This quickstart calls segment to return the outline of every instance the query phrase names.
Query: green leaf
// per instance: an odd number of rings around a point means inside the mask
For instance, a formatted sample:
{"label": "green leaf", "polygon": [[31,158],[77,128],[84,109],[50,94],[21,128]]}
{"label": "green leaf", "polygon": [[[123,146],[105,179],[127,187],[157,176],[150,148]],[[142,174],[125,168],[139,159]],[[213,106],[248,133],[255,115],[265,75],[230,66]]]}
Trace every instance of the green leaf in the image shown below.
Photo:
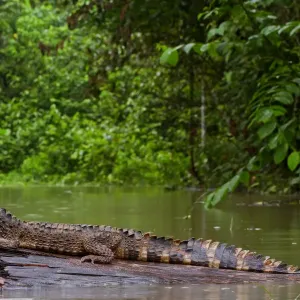
{"label": "green leaf", "polygon": [[228,190],[229,192],[233,192],[236,188],[238,185],[240,181],[240,174],[239,174],[237,175],[236,175],[228,182],[227,183]]}
{"label": "green leaf", "polygon": [[293,98],[292,94],[286,91],[282,91],[277,93],[273,95],[274,99],[274,100],[279,102],[283,104],[289,105],[293,103],[294,102],[294,98]]}
{"label": "green leaf", "polygon": [[266,123],[272,118],[273,114],[273,110],[269,108],[265,108],[261,109],[257,112],[255,117],[255,121],[259,123],[261,122]]}
{"label": "green leaf", "polygon": [[296,95],[296,96],[300,95],[300,88],[295,84],[292,83],[285,86],[285,87],[287,91]]}
{"label": "green leaf", "polygon": [[195,45],[195,43],[190,43],[186,45],[183,47],[183,50],[188,54],[189,53],[192,48],[193,50],[193,48]]}
{"label": "green leaf", "polygon": [[280,164],[286,157],[288,149],[289,148],[287,143],[285,143],[283,144],[278,147],[277,148],[274,155],[274,160],[275,164]]}
{"label": "green leaf", "polygon": [[263,139],[272,133],[275,129],[277,125],[276,121],[272,120],[273,121],[268,122],[261,127],[258,131],[258,135],[261,140]]}
{"label": "green leaf", "polygon": [[167,48],[163,53],[160,58],[160,63],[163,64],[168,64],[172,66],[176,66],[178,62],[179,58],[178,51],[176,49],[172,48]]}
{"label": "green leaf", "polygon": [[292,179],[291,178],[290,185],[296,185],[300,184],[300,176],[298,177],[296,177]]}
{"label": "green leaf", "polygon": [[292,81],[296,83],[300,86],[300,78],[296,78],[292,80]]}
{"label": "green leaf", "polygon": [[[200,48],[200,52],[203,52],[201,53],[206,52],[207,52],[209,48],[209,45],[211,44],[207,43],[205,44],[203,44]],[[195,47],[194,48],[195,50]]]}
{"label": "green leaf", "polygon": [[273,137],[272,138],[268,144],[268,145],[271,150],[275,149],[278,145],[279,139],[279,134],[277,134]]}
{"label": "green leaf", "polygon": [[243,171],[242,173],[241,171],[240,178],[240,182],[247,186],[249,185],[250,179],[250,173],[247,171]]}
{"label": "green leaf", "polygon": [[193,48],[194,51],[198,54],[202,55],[203,53],[202,49],[201,51],[203,44],[201,43],[196,43]]}
{"label": "green leaf", "polygon": [[273,113],[275,117],[285,115],[287,111],[283,106],[277,105],[273,105],[268,108],[272,109]]}
{"label": "green leaf", "polygon": [[255,171],[259,170],[260,166],[258,164],[257,157],[255,156],[253,157],[249,160],[249,161],[247,165],[247,169],[250,171]]}
{"label": "green leaf", "polygon": [[288,158],[288,166],[291,171],[294,171],[298,165],[300,161],[300,159],[299,152],[295,151],[291,153]]}
{"label": "green leaf", "polygon": [[226,197],[228,193],[228,189],[227,184],[224,184],[224,185],[220,187],[220,188],[216,190],[213,198],[211,201],[211,205],[214,206],[215,206],[220,202]]}
{"label": "green leaf", "polygon": [[212,202],[215,195],[215,192],[210,193],[206,198],[205,201],[205,208],[211,208],[212,206]]}
{"label": "green leaf", "polygon": [[299,29],[300,31],[300,24],[298,25],[290,32],[290,36],[294,35]]}
{"label": "green leaf", "polygon": [[280,28],[280,26],[272,25],[268,26],[266,26],[261,32],[262,34],[267,36],[268,35],[279,30]]}

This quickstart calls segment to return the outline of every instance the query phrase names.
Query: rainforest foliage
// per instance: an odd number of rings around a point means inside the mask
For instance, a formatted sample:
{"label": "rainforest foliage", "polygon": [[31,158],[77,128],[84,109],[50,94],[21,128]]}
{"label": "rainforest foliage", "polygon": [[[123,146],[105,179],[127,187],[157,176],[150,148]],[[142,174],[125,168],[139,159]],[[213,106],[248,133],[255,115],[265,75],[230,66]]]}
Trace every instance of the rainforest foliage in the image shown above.
{"label": "rainforest foliage", "polygon": [[205,199],[208,206],[215,205],[237,187],[274,192],[289,192],[298,190],[300,182],[300,61],[300,6],[297,0],[215,0],[209,1],[189,0],[51,0],[3,0],[0,4],[0,180],[76,184],[90,182],[105,184],[156,184],[161,185],[214,187],[218,188]]}

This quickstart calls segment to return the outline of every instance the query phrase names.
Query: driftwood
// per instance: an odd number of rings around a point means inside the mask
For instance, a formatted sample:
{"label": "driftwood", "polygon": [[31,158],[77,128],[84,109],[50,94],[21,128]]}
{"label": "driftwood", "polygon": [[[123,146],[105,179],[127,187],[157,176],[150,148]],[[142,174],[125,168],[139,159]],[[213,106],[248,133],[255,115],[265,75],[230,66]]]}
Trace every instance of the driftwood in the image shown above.
{"label": "driftwood", "polygon": [[50,254],[29,250],[8,251],[0,250],[0,286],[12,288],[27,287],[41,285],[60,285],[72,287],[79,286],[102,286],[112,284],[170,284],[175,283],[179,284],[224,283],[265,283],[270,282],[283,284],[292,282],[296,283],[300,283],[300,274],[277,274],[259,273],[230,270],[211,269],[205,267],[151,263],[115,260],[110,265],[94,265],[90,263],[80,263],[80,258],[67,256]]}

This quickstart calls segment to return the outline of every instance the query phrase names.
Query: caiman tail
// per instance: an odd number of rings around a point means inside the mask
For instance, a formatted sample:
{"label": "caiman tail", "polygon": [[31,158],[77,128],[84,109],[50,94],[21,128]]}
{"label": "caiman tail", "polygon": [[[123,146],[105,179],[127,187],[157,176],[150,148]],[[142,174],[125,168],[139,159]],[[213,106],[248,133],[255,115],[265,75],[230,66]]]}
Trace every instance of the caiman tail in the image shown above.
{"label": "caiman tail", "polygon": [[289,265],[266,256],[261,255],[254,252],[223,243],[200,239],[191,238],[188,240],[176,240],[172,238],[158,237],[149,233],[143,233],[139,231],[121,229],[124,238],[120,246],[116,252],[116,258],[137,260],[141,261],[191,265],[214,268],[240,270],[257,272],[280,273],[300,273],[300,269],[297,266]]}

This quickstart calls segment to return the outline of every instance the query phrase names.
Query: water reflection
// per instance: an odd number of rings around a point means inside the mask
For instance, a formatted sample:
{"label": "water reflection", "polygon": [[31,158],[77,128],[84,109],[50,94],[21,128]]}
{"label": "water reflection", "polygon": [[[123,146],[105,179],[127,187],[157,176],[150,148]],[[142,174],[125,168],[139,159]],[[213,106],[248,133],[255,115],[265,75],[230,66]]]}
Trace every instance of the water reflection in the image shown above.
{"label": "water reflection", "polygon": [[180,286],[163,286],[159,285],[147,286],[113,286],[98,288],[55,288],[51,287],[47,288],[35,288],[27,290],[13,290],[15,291],[6,290],[2,291],[1,298],[25,298],[62,299],[107,299],[111,300],[115,299],[168,300],[192,300],[196,299],[211,300],[219,299],[226,300],[231,300],[235,299],[242,300],[250,300],[265,299],[282,300],[295,299],[300,297],[300,285],[288,285],[282,286],[268,284],[263,286],[261,285],[202,285]]}

